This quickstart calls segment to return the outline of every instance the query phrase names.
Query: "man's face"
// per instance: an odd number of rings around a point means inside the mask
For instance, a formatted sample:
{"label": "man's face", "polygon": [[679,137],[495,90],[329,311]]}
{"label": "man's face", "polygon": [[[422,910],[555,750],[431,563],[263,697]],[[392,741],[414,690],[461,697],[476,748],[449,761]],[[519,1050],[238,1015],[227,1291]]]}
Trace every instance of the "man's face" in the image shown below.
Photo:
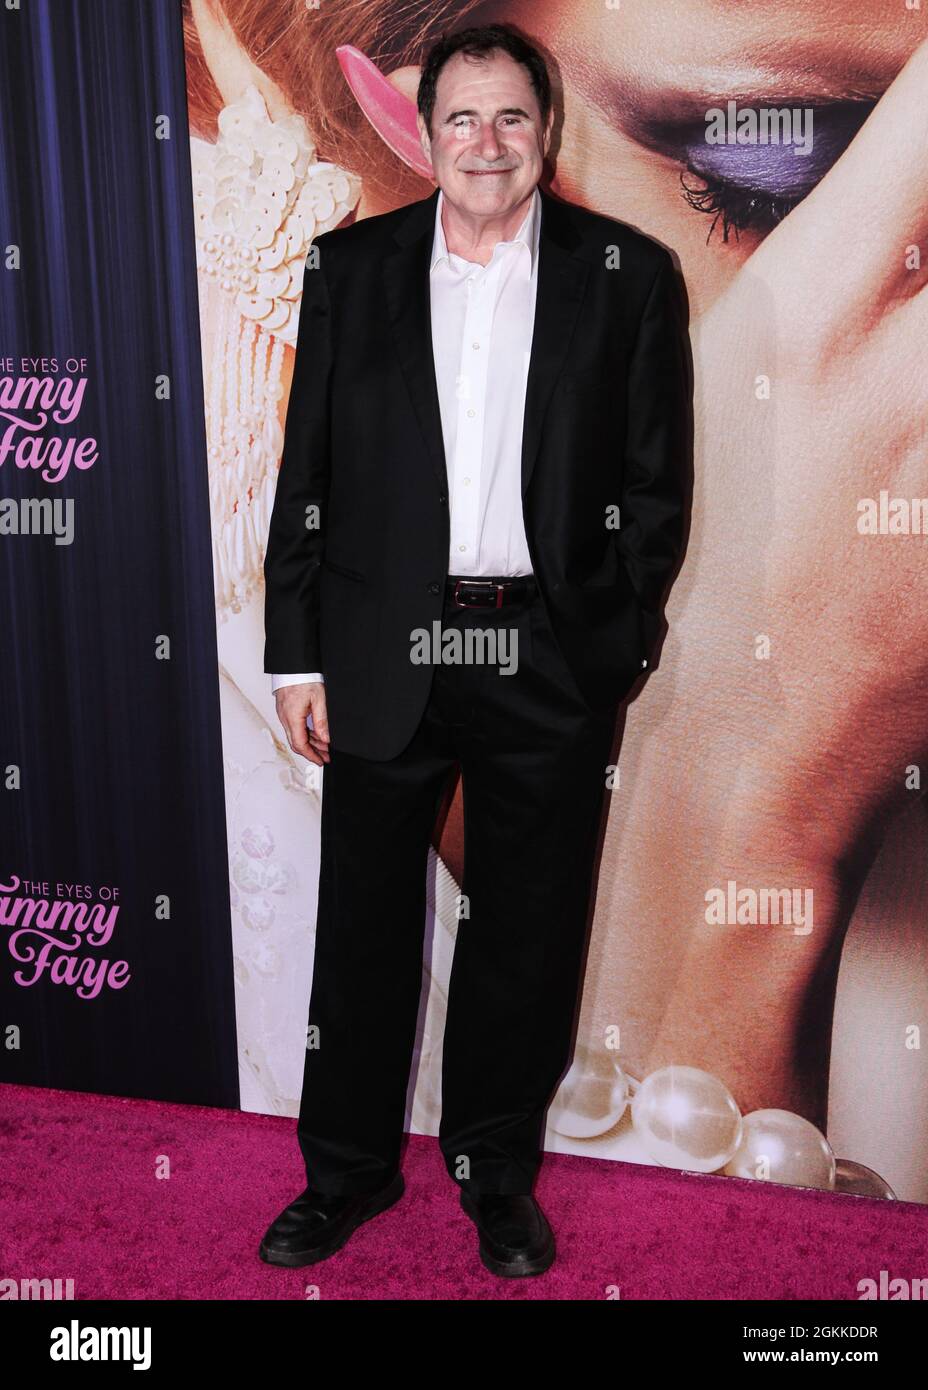
{"label": "man's face", "polygon": [[437,85],[431,139],[420,114],[418,125],[424,150],[431,157],[435,180],[450,203],[474,218],[502,218],[530,195],[540,178],[553,124],[553,110],[544,124],[527,69],[502,52],[494,52],[478,62],[457,53],[441,71]]}

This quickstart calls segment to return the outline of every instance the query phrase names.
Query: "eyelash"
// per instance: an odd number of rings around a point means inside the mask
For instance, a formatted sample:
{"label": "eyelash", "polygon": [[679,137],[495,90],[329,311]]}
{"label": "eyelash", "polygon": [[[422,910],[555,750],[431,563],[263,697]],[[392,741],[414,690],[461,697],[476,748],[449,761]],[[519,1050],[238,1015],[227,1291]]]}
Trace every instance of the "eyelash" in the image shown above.
{"label": "eyelash", "polygon": [[[684,199],[693,210],[713,216],[707,237],[707,245],[721,220],[723,243],[728,243],[732,230],[738,242],[742,231],[769,231],[786,217],[801,200],[800,198],[778,197],[707,176],[689,169],[680,174]],[[699,179],[701,187],[693,187],[687,183],[687,173]]]}

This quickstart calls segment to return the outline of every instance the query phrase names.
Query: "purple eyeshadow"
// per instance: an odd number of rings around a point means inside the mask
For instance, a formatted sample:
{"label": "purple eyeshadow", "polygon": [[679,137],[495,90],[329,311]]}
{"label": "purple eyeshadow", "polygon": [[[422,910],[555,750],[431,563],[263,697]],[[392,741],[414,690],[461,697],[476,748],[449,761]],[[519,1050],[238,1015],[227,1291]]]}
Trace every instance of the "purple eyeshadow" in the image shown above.
{"label": "purple eyeshadow", "polygon": [[[698,139],[688,139],[683,143],[687,165],[696,174],[711,180],[775,196],[799,199],[808,194],[845,150],[872,109],[872,102],[852,102],[812,109],[812,148],[798,152],[794,144],[775,143],[747,145],[705,143],[705,127],[698,127]],[[809,124],[807,114],[801,128],[808,134]],[[691,126],[690,136],[697,132]]]}

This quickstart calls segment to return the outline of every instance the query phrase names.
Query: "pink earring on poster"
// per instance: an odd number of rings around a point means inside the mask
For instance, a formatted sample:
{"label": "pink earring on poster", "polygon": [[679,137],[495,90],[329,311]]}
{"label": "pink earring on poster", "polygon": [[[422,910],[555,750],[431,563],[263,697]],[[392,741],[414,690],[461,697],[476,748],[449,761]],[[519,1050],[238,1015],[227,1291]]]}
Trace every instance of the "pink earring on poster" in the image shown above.
{"label": "pink earring on poster", "polygon": [[334,50],[346,81],[365,116],[386,145],[418,175],[434,181],[431,163],[422,149],[417,126],[417,109],[414,103],[396,89],[366,55],[351,45],[340,45]]}

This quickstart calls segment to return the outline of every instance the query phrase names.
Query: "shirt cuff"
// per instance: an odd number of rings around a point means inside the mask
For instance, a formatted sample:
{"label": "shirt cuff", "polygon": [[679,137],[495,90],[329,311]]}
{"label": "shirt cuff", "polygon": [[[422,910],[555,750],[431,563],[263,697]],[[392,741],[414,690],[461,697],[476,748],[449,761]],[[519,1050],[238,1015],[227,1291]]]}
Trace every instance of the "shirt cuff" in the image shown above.
{"label": "shirt cuff", "polygon": [[272,693],[284,686],[308,682],[324,682],[322,673],[314,672],[312,673],[278,674],[272,674]]}

